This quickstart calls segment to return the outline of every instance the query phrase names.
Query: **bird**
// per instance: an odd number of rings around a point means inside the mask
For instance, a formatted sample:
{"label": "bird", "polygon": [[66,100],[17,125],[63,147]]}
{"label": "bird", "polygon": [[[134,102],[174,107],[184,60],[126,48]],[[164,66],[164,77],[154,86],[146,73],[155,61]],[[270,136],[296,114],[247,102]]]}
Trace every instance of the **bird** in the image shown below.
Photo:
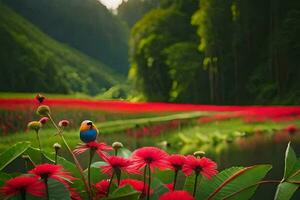
{"label": "bird", "polygon": [[82,142],[87,143],[92,142],[96,140],[98,134],[98,130],[95,125],[94,125],[92,121],[88,120],[84,120],[81,124],[80,129],[80,138]]}

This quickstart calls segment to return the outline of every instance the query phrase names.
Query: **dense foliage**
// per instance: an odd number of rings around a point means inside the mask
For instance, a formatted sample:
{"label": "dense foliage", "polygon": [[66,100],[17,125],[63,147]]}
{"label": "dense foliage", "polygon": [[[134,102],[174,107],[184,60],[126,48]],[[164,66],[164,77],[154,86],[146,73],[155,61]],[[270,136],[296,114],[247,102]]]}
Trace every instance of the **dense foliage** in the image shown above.
{"label": "dense foliage", "polygon": [[[299,104],[299,93],[300,85],[296,78],[300,76],[299,65],[299,44],[300,10],[300,5],[299,1],[290,0],[286,1],[280,0],[256,1],[248,0],[244,1],[236,0],[225,1],[221,0],[179,1],[165,1],[165,6],[152,11],[144,16],[132,29],[130,46],[131,64],[131,78],[135,81],[137,90],[142,93],[147,100],[160,101],[192,102],[222,104]],[[197,32],[198,39],[190,36]],[[190,26],[191,23],[197,27],[197,31]],[[193,46],[199,44],[198,50]]]}
{"label": "dense foliage", "polygon": [[118,16],[127,23],[128,26],[131,27],[139,20],[143,17],[144,14],[148,12],[152,9],[159,6],[159,4],[160,0],[147,0],[145,1],[141,0],[132,0],[124,2],[118,7],[117,12]]}
{"label": "dense foliage", "polygon": [[62,93],[81,92],[92,94],[96,94],[118,83],[123,79],[116,75],[111,69],[97,61],[90,58],[75,50],[57,42],[43,33],[29,22],[5,6],[0,3],[0,42],[1,46],[0,51],[0,91],[21,91],[25,92],[32,91],[58,92]]}
{"label": "dense foliage", "polygon": [[28,0],[24,1],[14,0],[3,0],[4,3],[8,5],[44,32],[55,39],[72,47],[88,55],[89,56],[99,60],[113,69],[121,73],[126,74],[128,69],[128,61],[127,56],[128,44],[127,40],[128,36],[128,29],[121,20],[110,12],[97,0]]}
{"label": "dense foliage", "polygon": [[[180,90],[189,87],[195,81],[201,81],[195,68],[195,62],[202,59],[194,56],[197,49],[194,41],[198,41],[195,28],[190,25],[190,18],[197,8],[198,2],[191,0],[188,1],[183,1],[178,4],[172,4],[167,7],[159,8],[155,9],[148,13],[133,27],[130,40],[131,52],[130,50],[131,68],[129,74],[129,78],[134,81],[138,90],[144,94],[146,99],[152,101],[168,101],[172,98],[181,98]],[[188,58],[193,57],[193,59],[189,59],[190,64],[182,65],[181,59],[188,60],[180,52],[185,52],[185,55],[191,53]],[[193,74],[193,78],[189,77],[185,72]],[[190,50],[188,53],[184,51]]]}

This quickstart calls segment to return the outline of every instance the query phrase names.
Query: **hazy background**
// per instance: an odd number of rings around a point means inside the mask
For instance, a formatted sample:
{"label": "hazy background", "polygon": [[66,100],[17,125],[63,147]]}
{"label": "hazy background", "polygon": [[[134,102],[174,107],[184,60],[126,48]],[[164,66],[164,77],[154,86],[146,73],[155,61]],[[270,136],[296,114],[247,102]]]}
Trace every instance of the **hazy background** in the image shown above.
{"label": "hazy background", "polygon": [[71,94],[82,93],[107,99],[126,99],[134,101],[156,101],[213,104],[299,104],[300,100],[300,61],[300,1],[296,0],[133,0],[124,1],[119,0],[0,0],[0,92],[38,92]]}

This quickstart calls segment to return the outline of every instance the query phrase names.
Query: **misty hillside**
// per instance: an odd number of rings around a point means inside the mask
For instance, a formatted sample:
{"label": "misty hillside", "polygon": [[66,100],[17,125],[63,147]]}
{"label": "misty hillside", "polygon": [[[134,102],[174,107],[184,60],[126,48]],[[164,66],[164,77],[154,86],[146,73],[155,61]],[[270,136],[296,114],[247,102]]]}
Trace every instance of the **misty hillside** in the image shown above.
{"label": "misty hillside", "polygon": [[125,74],[127,74],[129,64],[128,63],[128,27],[116,16],[110,12],[97,0],[29,0],[3,0],[4,3],[28,20],[44,32],[60,42],[65,43],[102,62],[118,72]]}
{"label": "misty hillside", "polygon": [[85,92],[91,94],[96,94],[122,81],[122,78],[105,65],[83,54],[78,51],[56,41],[45,34],[29,22],[4,5],[0,4],[0,70],[0,91],[37,92],[35,91],[67,93],[78,92]]}

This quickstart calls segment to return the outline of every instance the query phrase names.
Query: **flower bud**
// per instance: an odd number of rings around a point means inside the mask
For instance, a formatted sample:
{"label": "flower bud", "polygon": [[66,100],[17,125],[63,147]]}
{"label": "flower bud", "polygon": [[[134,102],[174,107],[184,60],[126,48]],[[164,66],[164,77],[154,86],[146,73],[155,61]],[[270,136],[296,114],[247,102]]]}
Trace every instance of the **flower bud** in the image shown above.
{"label": "flower bud", "polygon": [[43,102],[45,98],[43,95],[39,94],[37,94],[35,98],[36,98],[36,99],[40,104],[43,103]]}
{"label": "flower bud", "polygon": [[50,113],[50,108],[49,107],[45,105],[42,105],[38,107],[36,113],[41,116],[48,116]]}
{"label": "flower bud", "polygon": [[31,121],[33,122],[29,122],[27,126],[29,129],[34,130],[37,132],[38,130],[39,132],[39,130],[42,126],[41,122],[37,121]]}
{"label": "flower bud", "polygon": [[114,142],[112,145],[113,149],[118,150],[118,149],[123,148],[123,144],[120,142]]}
{"label": "flower bud", "polygon": [[42,125],[46,124],[48,122],[49,118],[47,117],[42,117],[39,121]]}
{"label": "flower bud", "polygon": [[57,150],[61,149],[61,145],[59,143],[55,143],[53,146],[53,149],[54,147],[55,151],[59,151]]}
{"label": "flower bud", "polygon": [[69,125],[71,123],[67,120],[62,120],[58,123],[59,127],[65,127]]}
{"label": "flower bud", "polygon": [[195,151],[193,155],[196,157],[200,157],[200,158],[204,156],[205,154],[205,152],[203,151],[196,151],[196,153]]}

